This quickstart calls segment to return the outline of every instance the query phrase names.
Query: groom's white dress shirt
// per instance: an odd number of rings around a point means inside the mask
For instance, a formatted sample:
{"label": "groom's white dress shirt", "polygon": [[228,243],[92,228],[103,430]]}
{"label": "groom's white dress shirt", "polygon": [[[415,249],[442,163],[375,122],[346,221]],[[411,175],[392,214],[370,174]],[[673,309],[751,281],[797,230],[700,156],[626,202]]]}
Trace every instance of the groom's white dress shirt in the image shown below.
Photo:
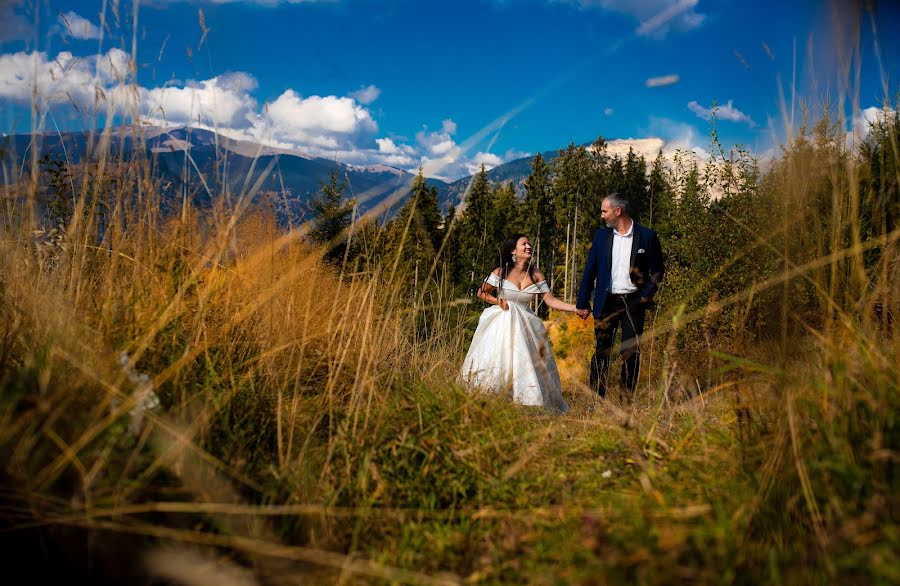
{"label": "groom's white dress shirt", "polygon": [[625,294],[637,291],[637,287],[632,282],[630,276],[630,262],[633,239],[634,221],[632,220],[630,227],[624,234],[619,233],[617,229],[613,229],[612,269],[611,274],[611,287],[610,292],[614,294]]}

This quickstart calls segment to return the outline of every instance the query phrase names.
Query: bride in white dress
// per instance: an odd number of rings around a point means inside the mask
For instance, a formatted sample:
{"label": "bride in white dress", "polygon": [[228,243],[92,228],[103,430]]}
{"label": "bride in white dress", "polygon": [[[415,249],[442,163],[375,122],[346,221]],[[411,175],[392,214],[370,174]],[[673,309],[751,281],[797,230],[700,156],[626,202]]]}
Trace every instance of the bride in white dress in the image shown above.
{"label": "bride in white dress", "polygon": [[493,305],[483,311],[462,368],[463,379],[473,387],[498,392],[511,388],[515,403],[539,406],[566,413],[568,406],[561,393],[559,376],[550,344],[542,320],[533,313],[530,307],[537,296],[550,308],[574,313],[576,306],[554,298],[543,274],[532,265],[532,247],[525,235],[515,234],[502,244],[493,270],[487,277],[477,293],[479,298]]}

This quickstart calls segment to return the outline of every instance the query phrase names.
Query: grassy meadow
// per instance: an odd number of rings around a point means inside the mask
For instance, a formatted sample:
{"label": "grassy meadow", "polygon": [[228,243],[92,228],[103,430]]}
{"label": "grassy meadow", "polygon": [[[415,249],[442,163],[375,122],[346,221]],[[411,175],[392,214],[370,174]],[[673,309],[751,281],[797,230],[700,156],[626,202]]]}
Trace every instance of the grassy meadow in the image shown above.
{"label": "grassy meadow", "polygon": [[[900,230],[897,226],[900,128],[895,115],[873,130],[865,157],[843,143],[843,121],[831,122],[826,112],[795,135],[748,189],[726,153],[702,174],[717,173],[724,200],[675,198],[669,220],[669,270],[645,337],[641,381],[633,400],[596,401],[585,384],[593,340],[591,322],[552,312],[547,320],[571,410],[565,417],[515,405],[508,397],[469,393],[455,379],[482,306],[454,289],[449,271],[417,272],[414,287],[404,269],[415,222],[396,226],[392,236],[358,226],[353,262],[328,259],[328,248],[311,244],[307,225],[287,229],[253,186],[206,209],[184,200],[165,212],[151,160],[117,160],[105,146],[111,128],[96,132],[92,157],[60,174],[43,172],[36,158],[3,186],[0,252],[0,535],[8,568],[74,583],[191,584],[429,584],[900,583],[900,324]],[[707,239],[687,241],[678,225]],[[675,174],[673,186],[693,179]]]}

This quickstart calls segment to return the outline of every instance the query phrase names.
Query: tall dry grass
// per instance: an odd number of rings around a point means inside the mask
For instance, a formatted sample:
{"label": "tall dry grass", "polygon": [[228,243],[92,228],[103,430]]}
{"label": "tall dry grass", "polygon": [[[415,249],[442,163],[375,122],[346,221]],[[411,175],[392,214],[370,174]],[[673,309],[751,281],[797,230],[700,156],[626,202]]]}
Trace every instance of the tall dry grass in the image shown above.
{"label": "tall dry grass", "polygon": [[[731,296],[689,312],[677,303],[660,309],[646,338],[653,346],[634,402],[594,402],[577,371],[591,338],[583,323],[553,315],[553,342],[573,361],[564,392],[574,409],[565,418],[517,407],[503,397],[471,395],[454,383],[477,311],[462,311],[440,281],[414,293],[395,275],[397,257],[362,265],[352,273],[326,265],[300,229],[286,232],[257,197],[258,183],[252,177],[227,209],[221,202],[209,210],[164,200],[149,159],[122,160],[110,154],[107,128],[87,162],[69,166],[66,224],[50,233],[46,181],[36,170],[5,185],[0,254],[0,444],[3,548],[16,565],[38,577],[103,582],[167,580],[183,583],[521,583],[822,582],[885,583],[898,581],[898,367],[898,231],[876,227],[863,234],[868,194],[860,187],[861,165],[825,125],[793,142],[756,197],[782,223],[739,254],[775,251],[779,269]],[[778,333],[711,353],[704,382],[676,343],[679,331],[734,307],[777,316]],[[885,174],[900,161],[895,136],[887,142]],[[774,290],[781,298],[762,307],[755,301]]]}
{"label": "tall dry grass", "polygon": [[[295,232],[284,232],[265,206],[250,206],[239,216],[184,207],[174,217],[161,214],[152,177],[134,171],[140,164],[99,166],[117,189],[79,194],[71,222],[54,235],[39,233],[18,212],[29,201],[26,185],[10,186],[2,251],[2,432],[5,545],[23,561],[50,558],[42,567],[98,580],[170,576],[190,584],[217,579],[266,583],[362,580],[397,582],[589,582],[602,575],[606,581],[813,581],[846,578],[877,582],[896,578],[898,327],[884,317],[897,311],[897,233],[893,232],[858,242],[808,228],[820,248],[785,255],[783,270],[748,290],[689,315],[674,308],[657,316],[650,338],[655,350],[634,403],[595,404],[573,371],[565,387],[574,411],[564,419],[518,408],[503,398],[470,395],[453,383],[467,342],[466,323],[435,283],[435,303],[422,303],[390,277],[391,261],[342,276]],[[780,338],[760,342],[737,355],[717,354],[709,386],[687,377],[674,342],[678,328],[771,289],[794,287],[818,296],[821,318],[791,319],[793,298],[783,310],[792,325]],[[807,209],[809,167],[789,160],[778,192],[786,209]],[[573,357],[586,356],[584,323],[553,318],[556,347]],[[843,180],[825,184],[834,209],[850,210],[855,195]],[[883,252],[880,264],[864,267],[860,255],[876,246]],[[423,337],[416,323],[427,310],[432,329]],[[151,386],[161,405],[142,413]],[[74,169],[75,190],[94,168]],[[824,180],[844,173],[825,164]],[[195,567],[218,568],[191,579]],[[870,287],[843,285],[863,277]],[[882,313],[867,311],[878,299]]]}

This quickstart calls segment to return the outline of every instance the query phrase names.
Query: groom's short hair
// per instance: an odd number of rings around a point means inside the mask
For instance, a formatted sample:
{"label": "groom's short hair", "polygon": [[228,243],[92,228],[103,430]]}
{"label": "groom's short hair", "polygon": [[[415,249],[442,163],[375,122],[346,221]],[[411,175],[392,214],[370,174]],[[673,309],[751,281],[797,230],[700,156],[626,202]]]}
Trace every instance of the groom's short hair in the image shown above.
{"label": "groom's short hair", "polygon": [[617,207],[621,208],[624,214],[630,216],[630,205],[626,197],[617,192],[613,192],[605,197],[613,208]]}

